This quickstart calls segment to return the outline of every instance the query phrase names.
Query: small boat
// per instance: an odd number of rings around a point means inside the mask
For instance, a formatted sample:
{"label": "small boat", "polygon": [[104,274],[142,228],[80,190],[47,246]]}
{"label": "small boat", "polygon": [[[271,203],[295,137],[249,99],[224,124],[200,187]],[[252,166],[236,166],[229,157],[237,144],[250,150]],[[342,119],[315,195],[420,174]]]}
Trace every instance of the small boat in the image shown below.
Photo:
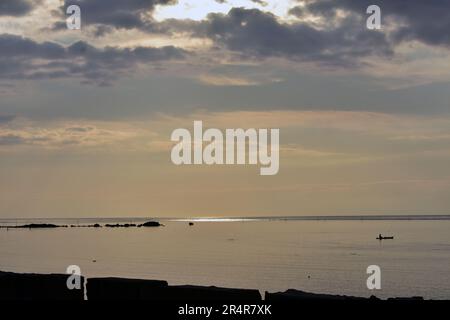
{"label": "small boat", "polygon": [[379,240],[394,239],[394,236],[386,236],[384,237],[380,235],[375,239]]}

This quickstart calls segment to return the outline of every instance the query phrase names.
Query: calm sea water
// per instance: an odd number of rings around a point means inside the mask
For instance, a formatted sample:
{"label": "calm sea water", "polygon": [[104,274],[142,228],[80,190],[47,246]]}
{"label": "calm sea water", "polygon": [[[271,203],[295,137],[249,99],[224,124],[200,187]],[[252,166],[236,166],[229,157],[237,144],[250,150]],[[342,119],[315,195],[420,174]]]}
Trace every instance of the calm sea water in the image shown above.
{"label": "calm sea water", "polygon": [[[367,296],[374,294],[380,297],[399,296],[420,296],[437,299],[450,299],[450,217],[378,217],[319,217],[253,219],[195,219],[195,226],[188,226],[186,219],[164,219],[165,228],[107,228],[9,229],[0,229],[0,270],[19,272],[52,273],[64,273],[68,265],[79,265],[84,276],[113,276],[167,280],[171,284],[190,284],[248,288],[256,288],[262,291],[282,291],[291,288],[314,292]],[[366,287],[366,267],[373,264],[380,265],[382,272],[382,290],[369,291]],[[34,222],[75,223],[82,224],[116,222],[142,222],[150,219],[125,218],[111,219],[32,220]],[[0,219],[0,225],[24,224],[31,221]],[[374,238],[379,234],[396,236],[394,240],[379,241]]]}

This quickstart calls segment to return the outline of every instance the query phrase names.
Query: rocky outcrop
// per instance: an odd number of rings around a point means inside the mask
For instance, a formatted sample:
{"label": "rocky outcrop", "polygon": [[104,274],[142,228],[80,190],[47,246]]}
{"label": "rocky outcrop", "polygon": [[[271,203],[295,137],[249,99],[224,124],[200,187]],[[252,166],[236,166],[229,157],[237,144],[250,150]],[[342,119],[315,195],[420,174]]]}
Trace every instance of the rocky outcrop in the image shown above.
{"label": "rocky outcrop", "polygon": [[88,300],[158,300],[157,297],[164,295],[168,285],[167,281],[116,278],[89,278],[87,281]]}
{"label": "rocky outcrop", "polygon": [[61,274],[23,274],[0,271],[0,300],[84,300],[84,278],[81,276],[81,289],[77,289],[69,290],[66,283],[69,275]]}
{"label": "rocky outcrop", "polygon": [[146,222],[138,226],[147,227],[157,227],[162,226],[162,224],[156,221],[150,221]]}
{"label": "rocky outcrop", "polygon": [[67,225],[63,225],[47,224],[36,224],[32,223],[34,224],[30,224],[15,226],[1,226],[1,228],[26,228],[30,229],[39,228],[55,228],[64,227],[68,227]]}
{"label": "rocky outcrop", "polygon": [[[210,286],[179,285],[169,286],[167,281],[118,278],[89,278],[86,287],[88,300],[138,300],[184,302],[258,302],[262,301],[259,290],[226,288]],[[0,271],[0,300],[84,300],[84,278],[81,277],[81,289],[69,290],[67,286],[68,275],[62,274],[22,274]],[[369,298],[350,296],[312,293],[290,289],[284,292],[265,293],[265,303],[288,303],[300,301],[309,301],[313,302],[324,301],[381,301],[373,295]],[[424,300],[420,297],[400,298],[388,298],[387,301],[409,301]]]}
{"label": "rocky outcrop", "polygon": [[71,225],[71,228],[101,228],[102,226],[100,224],[96,223],[95,224],[83,225]]}
{"label": "rocky outcrop", "polygon": [[[289,289],[288,291],[282,292],[271,293],[267,292],[265,294],[265,301],[270,302],[291,302],[308,300],[319,301],[323,300],[338,301],[364,301],[362,300],[371,301],[379,301],[380,299],[374,296],[370,296],[369,298],[341,295],[323,294],[319,294],[301,291],[299,290]],[[423,297],[399,297],[395,298],[388,298],[387,301],[408,301],[423,300]]]}
{"label": "rocky outcrop", "polygon": [[243,289],[225,288],[210,286],[209,287],[201,286],[183,285],[185,286],[171,286],[169,287],[167,299],[177,301],[186,301],[188,302],[203,301],[219,302],[226,301],[236,301],[257,302],[262,300],[260,292],[258,290],[250,289]]}
{"label": "rocky outcrop", "polygon": [[261,296],[258,290],[246,289],[235,289],[214,287],[196,286],[184,285],[186,286],[169,286],[166,281],[113,278],[92,278],[87,281],[88,300],[142,300],[165,301],[181,301],[185,302],[196,301],[261,301]]}
{"label": "rocky outcrop", "polygon": [[138,225],[134,224],[131,224],[127,223],[125,224],[106,224],[105,227],[116,228],[121,228],[119,227],[124,228],[135,227]]}
{"label": "rocky outcrop", "polygon": [[411,297],[402,297],[388,298],[387,301],[417,301],[424,300],[423,297],[418,296],[415,296]]}
{"label": "rocky outcrop", "polygon": [[287,302],[305,300],[354,300],[352,301],[359,300],[369,300],[367,299],[379,300],[374,295],[369,298],[351,296],[339,295],[325,294],[321,294],[311,293],[293,289],[289,289],[288,291],[282,292],[271,293],[267,292],[265,294],[265,301],[270,302],[282,302],[286,301]]}
{"label": "rocky outcrop", "polygon": [[[149,221],[142,224],[129,223],[121,224],[117,223],[113,224],[105,224],[104,227],[111,228],[119,228],[142,227],[154,227],[165,226],[157,221]],[[66,225],[44,224],[38,224],[32,223],[34,224],[29,224],[14,226],[10,226],[6,225],[4,226],[0,226],[0,228],[12,229],[21,228],[27,229],[48,228],[66,228],[70,226]],[[83,225],[79,225],[71,224],[70,227],[73,228],[100,228],[103,226],[95,222],[95,224]]]}

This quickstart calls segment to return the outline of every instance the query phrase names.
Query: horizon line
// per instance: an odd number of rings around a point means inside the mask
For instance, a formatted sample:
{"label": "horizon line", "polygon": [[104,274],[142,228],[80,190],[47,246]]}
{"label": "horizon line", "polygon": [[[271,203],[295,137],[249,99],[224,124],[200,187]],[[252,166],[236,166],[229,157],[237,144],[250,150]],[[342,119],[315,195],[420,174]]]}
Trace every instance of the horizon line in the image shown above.
{"label": "horizon line", "polygon": [[288,220],[344,220],[450,220],[450,214],[379,214],[375,215],[303,215],[271,216],[205,216],[183,217],[170,217],[142,216],[128,217],[124,216],[108,217],[25,217],[13,218],[9,217],[1,218],[0,216],[0,221],[7,221],[16,220],[20,221],[27,220],[29,221],[34,220],[112,220],[116,219],[125,220],[139,220],[143,219],[169,221],[174,221],[185,222],[189,221],[206,222],[222,222],[245,221],[249,221]]}

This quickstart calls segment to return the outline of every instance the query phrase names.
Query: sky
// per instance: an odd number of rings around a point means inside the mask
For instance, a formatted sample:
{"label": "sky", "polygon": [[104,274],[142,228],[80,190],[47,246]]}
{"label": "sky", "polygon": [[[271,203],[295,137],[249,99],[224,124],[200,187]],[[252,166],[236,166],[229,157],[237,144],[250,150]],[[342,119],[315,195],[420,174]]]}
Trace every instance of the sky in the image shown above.
{"label": "sky", "polygon": [[[439,0],[332,0],[261,1],[257,0],[127,0],[2,0],[0,6],[0,218],[153,216],[166,217],[410,214],[448,214],[450,210],[450,39],[450,2]],[[200,120],[208,128],[280,128],[280,171],[274,176],[259,176],[259,166],[250,165],[176,166],[170,160],[171,132],[178,128],[192,129],[194,120]],[[73,3],[81,7],[81,30],[67,30],[65,9]],[[381,30],[370,30],[366,27],[367,7],[376,3],[381,9]]]}

